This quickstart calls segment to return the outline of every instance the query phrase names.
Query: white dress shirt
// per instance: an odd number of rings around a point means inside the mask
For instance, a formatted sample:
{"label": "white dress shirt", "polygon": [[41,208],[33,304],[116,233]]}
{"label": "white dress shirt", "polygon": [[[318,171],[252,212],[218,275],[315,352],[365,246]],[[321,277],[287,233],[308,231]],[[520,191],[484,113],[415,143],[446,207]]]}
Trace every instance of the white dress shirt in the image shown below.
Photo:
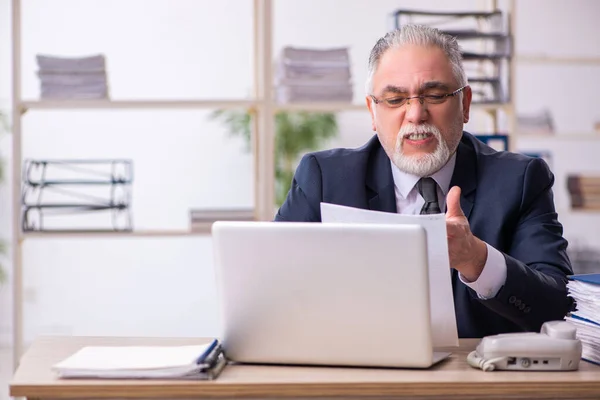
{"label": "white dress shirt", "polygon": [[[487,259],[482,272],[477,280],[472,282],[468,281],[459,272],[459,277],[462,282],[477,292],[478,296],[484,299],[494,297],[506,281],[507,269],[506,262],[502,253],[486,243],[488,252]],[[397,212],[403,214],[420,214],[420,211],[425,202],[419,193],[416,184],[419,181],[420,177],[406,173],[400,170],[390,161],[395,188],[395,192],[397,208]],[[442,169],[430,176],[437,182],[438,203],[443,213],[446,209],[446,197],[450,188],[450,184],[456,161],[456,152]]]}

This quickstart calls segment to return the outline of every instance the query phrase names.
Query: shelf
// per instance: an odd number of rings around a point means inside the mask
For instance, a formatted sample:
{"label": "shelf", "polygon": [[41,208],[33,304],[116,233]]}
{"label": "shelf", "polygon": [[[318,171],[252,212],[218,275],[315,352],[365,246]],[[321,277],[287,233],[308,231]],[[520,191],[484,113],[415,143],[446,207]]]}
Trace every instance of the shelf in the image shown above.
{"label": "shelf", "polygon": [[469,77],[468,80],[469,83],[500,83],[500,78],[496,77]]}
{"label": "shelf", "polygon": [[600,133],[566,134],[544,135],[546,134],[519,134],[518,132],[510,137],[526,140],[528,139],[539,140],[580,140],[584,141],[586,140],[591,141],[595,141],[600,140]]}
{"label": "shelf", "polygon": [[418,15],[429,16],[438,16],[461,17],[466,17],[487,18],[496,16],[501,15],[501,11],[481,12],[441,12],[421,10],[398,9],[393,12],[393,15],[397,17],[400,14]]}
{"label": "shelf", "polygon": [[541,64],[541,63],[556,64],[571,64],[596,65],[600,66],[600,57],[564,57],[558,56],[536,55],[518,55],[514,58],[518,63]]}
{"label": "shelf", "polygon": [[475,30],[443,30],[444,33],[454,36],[458,39],[487,39],[504,40],[509,39],[509,35],[504,33],[486,32],[482,32]]}
{"label": "shelf", "polygon": [[[187,108],[226,109],[249,108],[261,106],[262,102],[255,100],[173,100],[169,101],[155,100],[41,100],[39,101],[24,101],[20,103],[21,113],[30,110],[67,110],[90,109],[183,109]],[[273,107],[278,111],[334,112],[339,111],[368,111],[366,104],[359,104],[339,102],[298,102],[300,103],[277,104]],[[506,108],[508,104],[496,103],[474,103],[472,109],[493,110]]]}
{"label": "shelf", "polygon": [[282,104],[275,105],[275,111],[296,111],[319,112],[351,111],[368,111],[366,104],[358,104],[339,102],[316,102],[309,102]]}
{"label": "shelf", "polygon": [[62,109],[66,110],[85,109],[190,109],[205,108],[224,109],[247,108],[259,106],[260,101],[256,100],[216,100],[211,100],[44,100],[24,101],[20,103],[21,113],[30,110],[51,110]]}
{"label": "shelf", "polygon": [[509,54],[497,53],[488,54],[482,53],[467,52],[463,52],[463,61],[478,61],[476,60],[484,61],[497,61],[506,59],[510,59],[511,56]]}
{"label": "shelf", "polygon": [[71,238],[81,239],[88,238],[110,238],[117,237],[121,238],[128,237],[136,238],[151,237],[188,237],[210,235],[212,224],[207,223],[205,227],[193,231],[185,230],[143,230],[127,232],[109,231],[51,231],[45,232],[33,231],[21,233],[21,240],[29,239],[52,238]]}
{"label": "shelf", "polygon": [[[295,111],[318,112],[352,111],[368,111],[366,104],[343,103],[331,102],[316,102],[312,103],[294,103],[275,105],[275,111]],[[489,111],[495,111],[502,108],[504,110],[509,108],[509,104],[495,103],[472,103],[471,108],[476,110]]]}
{"label": "shelf", "polygon": [[108,180],[104,181],[96,180],[58,180],[36,181],[27,180],[23,182],[29,186],[36,187],[44,186],[67,185],[120,185],[129,184],[133,182],[129,179],[116,179],[112,180]]}

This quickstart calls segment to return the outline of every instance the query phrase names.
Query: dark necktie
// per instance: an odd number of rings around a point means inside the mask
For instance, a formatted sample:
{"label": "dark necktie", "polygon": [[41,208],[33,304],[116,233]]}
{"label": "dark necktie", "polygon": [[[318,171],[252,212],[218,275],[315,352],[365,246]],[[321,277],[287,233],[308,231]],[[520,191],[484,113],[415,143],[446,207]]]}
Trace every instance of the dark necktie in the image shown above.
{"label": "dark necktie", "polygon": [[428,177],[426,178],[421,178],[417,183],[417,187],[419,194],[424,198],[425,202],[419,214],[436,214],[441,212],[438,201],[437,194],[437,184],[433,178]]}

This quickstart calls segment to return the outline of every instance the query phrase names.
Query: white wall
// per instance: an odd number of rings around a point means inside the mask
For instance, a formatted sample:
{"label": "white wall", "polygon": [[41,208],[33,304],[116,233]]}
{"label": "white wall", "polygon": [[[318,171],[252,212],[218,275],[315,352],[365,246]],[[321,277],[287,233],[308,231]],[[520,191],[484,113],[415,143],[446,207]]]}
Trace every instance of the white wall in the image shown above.
{"label": "white wall", "polygon": [[[252,90],[252,0],[207,1],[193,0],[23,0],[23,94],[33,99],[39,94],[34,59],[36,53],[82,55],[100,52],[107,56],[112,97],[116,99],[159,98],[245,98]],[[61,239],[31,239],[24,244],[25,332],[27,341],[42,333],[169,336],[214,335],[217,331],[210,238]],[[62,158],[75,157],[133,157],[135,172],[133,199],[134,221],[136,229],[186,229],[189,207],[226,205],[253,206],[252,160],[244,151],[242,141],[230,138],[222,127],[206,120],[207,111],[96,111],[30,112],[24,117],[24,157]],[[356,101],[361,103],[369,49],[389,26],[388,13],[398,7],[426,9],[478,9],[482,3],[476,0],[454,1],[276,0],[274,54],[284,45],[329,47],[350,46]],[[600,55],[599,2],[592,0],[519,0],[516,51],[562,55]],[[599,66],[561,68],[535,65],[518,67],[516,102],[520,110],[528,111],[547,106],[553,110],[559,132],[590,132],[593,121],[600,119],[595,96],[600,92]],[[524,148],[550,147],[556,154],[554,167],[557,174],[557,204],[562,210],[568,206],[564,192],[564,174],[581,166],[587,170],[600,170],[594,157],[600,142],[546,144],[534,138],[518,144]],[[10,96],[9,0],[0,0],[0,107],[5,107]],[[359,146],[372,135],[367,114],[363,112],[340,113],[341,136],[330,145]],[[598,235],[599,214],[561,214],[569,238],[584,233]],[[0,337],[10,332],[10,290],[0,287]],[[6,186],[0,190],[0,236],[9,236],[10,199]],[[485,114],[475,114],[468,128],[476,131],[489,124]],[[3,155],[11,148],[6,136],[1,140]]]}

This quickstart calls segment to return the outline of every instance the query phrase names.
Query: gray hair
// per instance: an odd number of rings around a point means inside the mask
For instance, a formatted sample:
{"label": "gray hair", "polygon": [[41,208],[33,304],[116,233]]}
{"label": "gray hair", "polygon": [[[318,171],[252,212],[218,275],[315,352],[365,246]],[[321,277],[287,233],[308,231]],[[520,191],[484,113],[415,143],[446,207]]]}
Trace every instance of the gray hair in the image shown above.
{"label": "gray hair", "polygon": [[377,41],[370,54],[368,64],[368,73],[366,83],[366,88],[367,94],[371,94],[373,76],[378,67],[381,58],[385,52],[391,48],[398,48],[404,45],[433,46],[440,48],[446,55],[450,61],[455,79],[460,86],[467,85],[467,78],[462,63],[462,55],[456,38],[450,35],[444,33],[435,28],[422,25],[406,25],[401,28],[389,32]]}

